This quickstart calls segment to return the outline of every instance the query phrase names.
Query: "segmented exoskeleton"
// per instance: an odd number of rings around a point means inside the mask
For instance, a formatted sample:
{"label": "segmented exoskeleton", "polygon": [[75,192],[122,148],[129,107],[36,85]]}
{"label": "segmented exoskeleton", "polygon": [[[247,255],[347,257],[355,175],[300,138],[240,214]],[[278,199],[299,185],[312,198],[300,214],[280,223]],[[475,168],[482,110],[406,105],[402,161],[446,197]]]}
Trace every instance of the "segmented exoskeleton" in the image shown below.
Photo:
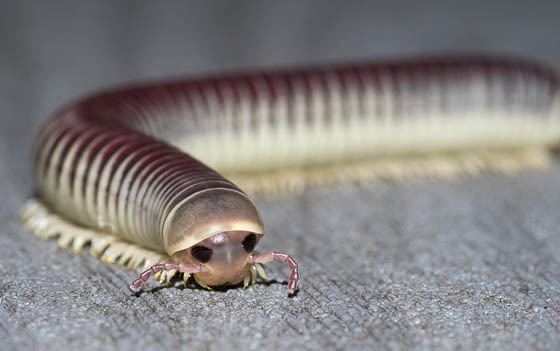
{"label": "segmented exoskeleton", "polygon": [[380,177],[395,178],[423,175],[449,176],[489,169],[510,172],[523,167],[546,166],[549,148],[560,141],[560,97],[556,75],[543,67],[523,61],[480,57],[438,58],[231,75],[150,84],[113,90],[89,97],[63,108],[42,128],[35,146],[35,172],[40,197],[29,201],[22,211],[23,222],[42,238],[59,236],[59,246],[78,250],[90,243],[92,252],[104,260],[146,270],[130,287],[137,290],[153,274],[166,281],[177,271],[192,275],[203,286],[254,282],[264,271],[260,264],[273,260],[285,262],[291,267],[289,292],[295,292],[299,275],[296,262],[284,253],[255,254],[253,249],[264,232],[260,214],[242,188],[255,195],[300,191],[307,185],[335,183],[342,180],[367,181]]}

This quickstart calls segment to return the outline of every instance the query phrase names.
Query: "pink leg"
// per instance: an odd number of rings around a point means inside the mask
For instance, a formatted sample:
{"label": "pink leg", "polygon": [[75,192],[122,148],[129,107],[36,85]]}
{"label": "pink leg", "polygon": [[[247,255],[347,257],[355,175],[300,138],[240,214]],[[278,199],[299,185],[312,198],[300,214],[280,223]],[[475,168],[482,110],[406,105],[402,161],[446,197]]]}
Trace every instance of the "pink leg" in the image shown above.
{"label": "pink leg", "polygon": [[265,263],[275,261],[287,263],[291,270],[288,285],[288,293],[293,294],[297,291],[299,278],[298,265],[296,261],[292,257],[285,253],[276,251],[272,251],[267,253],[251,256],[251,263]]}
{"label": "pink leg", "polygon": [[175,270],[179,272],[190,274],[192,273],[196,273],[201,271],[201,265],[197,265],[180,263],[159,263],[152,266],[148,269],[141,273],[129,286],[132,291],[137,292],[141,288],[143,284],[147,282],[151,276],[159,272],[169,270]]}

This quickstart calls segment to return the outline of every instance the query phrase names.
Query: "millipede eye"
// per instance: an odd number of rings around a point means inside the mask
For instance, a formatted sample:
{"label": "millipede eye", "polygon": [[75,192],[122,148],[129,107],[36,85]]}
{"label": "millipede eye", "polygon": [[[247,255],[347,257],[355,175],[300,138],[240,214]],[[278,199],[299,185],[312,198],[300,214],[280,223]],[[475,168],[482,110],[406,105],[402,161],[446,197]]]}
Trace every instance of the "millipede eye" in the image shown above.
{"label": "millipede eye", "polygon": [[257,241],[257,236],[254,234],[250,234],[243,240],[242,244],[243,248],[248,252],[252,252],[254,249],[256,245]]}
{"label": "millipede eye", "polygon": [[199,261],[203,263],[210,261],[213,252],[212,249],[202,246],[196,246],[191,249],[191,253],[192,257]]}

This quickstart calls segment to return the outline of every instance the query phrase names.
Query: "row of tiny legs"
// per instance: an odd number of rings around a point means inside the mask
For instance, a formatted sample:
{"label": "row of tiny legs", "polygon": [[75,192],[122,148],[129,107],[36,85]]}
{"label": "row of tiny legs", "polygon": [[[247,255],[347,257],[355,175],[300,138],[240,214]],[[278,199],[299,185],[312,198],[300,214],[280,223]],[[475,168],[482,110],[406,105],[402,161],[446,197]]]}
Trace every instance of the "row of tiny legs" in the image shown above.
{"label": "row of tiny legs", "polygon": [[[285,253],[276,251],[272,251],[267,253],[255,255],[251,255],[249,259],[249,264],[263,264],[274,261],[279,262],[286,263],[291,270],[290,276],[288,282],[288,294],[293,294],[297,291],[299,278],[298,265],[296,261],[292,257]],[[203,271],[203,264],[173,263],[159,263],[152,266],[140,274],[130,285],[130,289],[135,292],[140,290],[144,283],[146,283],[152,275],[162,271],[174,270],[186,274],[191,274]]]}

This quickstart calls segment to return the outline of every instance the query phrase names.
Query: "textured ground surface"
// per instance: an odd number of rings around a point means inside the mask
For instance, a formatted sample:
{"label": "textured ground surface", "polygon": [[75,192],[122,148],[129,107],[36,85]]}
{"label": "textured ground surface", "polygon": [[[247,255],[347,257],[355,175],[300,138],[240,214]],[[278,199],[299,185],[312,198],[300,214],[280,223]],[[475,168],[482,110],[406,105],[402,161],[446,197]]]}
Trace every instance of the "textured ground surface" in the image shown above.
{"label": "textured ground surface", "polygon": [[[266,345],[272,347],[337,348],[372,345],[383,347],[461,346],[467,349],[515,346],[521,349],[552,349],[560,343],[560,280],[559,247],[560,169],[558,165],[544,173],[528,172],[514,178],[488,176],[456,183],[417,181],[402,185],[380,184],[367,189],[341,187],[331,191],[311,192],[296,199],[260,205],[269,230],[264,247],[288,249],[300,260],[302,275],[301,291],[295,298],[286,298],[286,286],[280,283],[256,286],[244,291],[209,292],[191,289],[154,289],[137,297],[131,295],[125,286],[133,275],[117,267],[103,265],[90,256],[60,252],[54,243],[42,242],[21,230],[10,206],[22,202],[20,191],[4,199],[2,206],[3,234],[0,238],[0,340],[7,347],[47,345],[53,349],[74,348],[170,348],[185,345],[217,349],[246,346],[255,349]],[[269,275],[282,281],[288,272],[274,265]]]}
{"label": "textured ground surface", "polygon": [[15,212],[33,189],[29,173],[29,147],[40,122],[61,103],[93,89],[123,81],[173,74],[258,66],[437,51],[486,50],[534,56],[556,65],[560,61],[557,10],[547,6],[478,3],[470,1],[459,7],[436,4],[414,9],[392,1],[374,6],[316,3],[278,7],[274,5],[209,5],[204,8],[172,4],[160,7],[119,2],[62,3],[22,2],[1,5],[0,18],[0,301],[0,350],[31,349],[172,349],[181,346],[191,349],[333,349],[373,346],[377,349],[556,349],[560,342],[560,162],[543,172],[527,172],[511,177],[489,174],[452,183],[421,179],[403,184],[382,183],[366,188],[347,186],[308,192],[301,197],[274,202],[259,202],[269,232],[263,243],[264,248],[289,250],[301,262],[301,292],[292,299],[286,298],[285,267],[272,265],[268,274],[280,282],[258,285],[249,289],[220,292],[150,286],[148,293],[131,296],[126,285],[134,275],[120,268],[101,264],[88,254],[76,255],[58,250],[54,242],[43,242],[21,229]]}

